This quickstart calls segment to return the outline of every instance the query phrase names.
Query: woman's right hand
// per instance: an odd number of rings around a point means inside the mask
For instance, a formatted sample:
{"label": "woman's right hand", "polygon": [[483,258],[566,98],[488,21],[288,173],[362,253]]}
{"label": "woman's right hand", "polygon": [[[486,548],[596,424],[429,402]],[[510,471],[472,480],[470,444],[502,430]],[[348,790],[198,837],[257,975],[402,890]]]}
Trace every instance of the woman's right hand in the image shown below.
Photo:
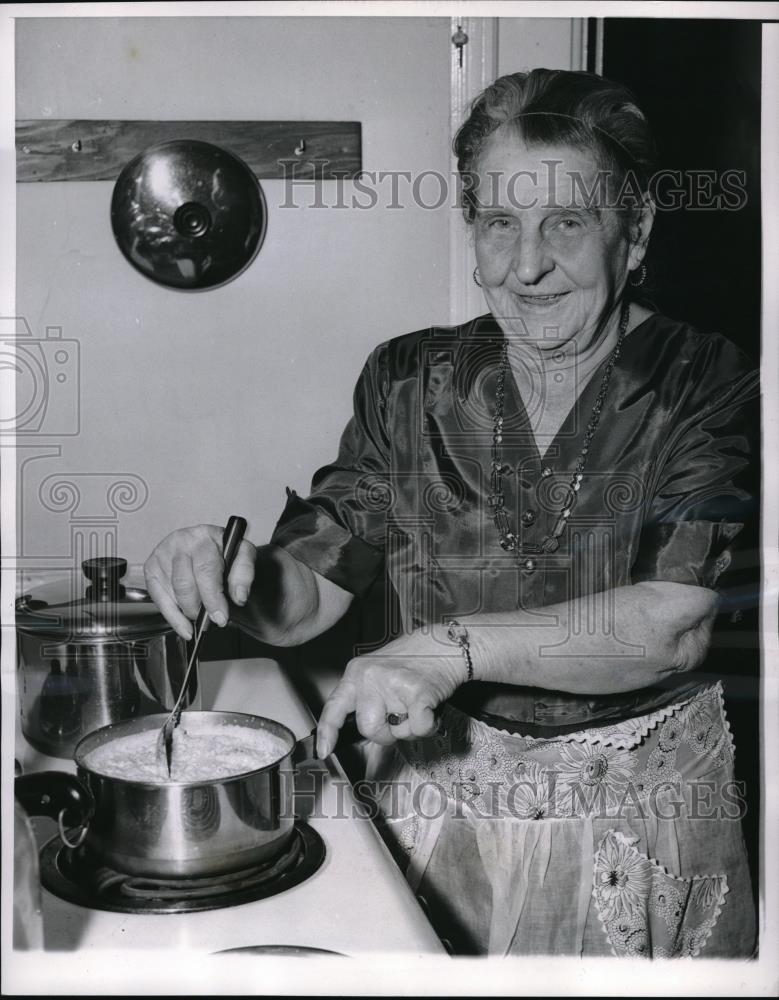
{"label": "woman's right hand", "polygon": [[[191,621],[195,619],[202,603],[215,624],[222,626],[227,624],[229,611],[223,583],[224,565],[222,554],[222,538],[224,529],[214,525],[199,525],[174,531],[158,544],[143,566],[148,592],[169,624],[185,639],[191,639],[193,632]],[[232,601],[241,607],[246,603],[254,576],[256,549],[252,543],[243,539],[230,571],[227,590]]]}

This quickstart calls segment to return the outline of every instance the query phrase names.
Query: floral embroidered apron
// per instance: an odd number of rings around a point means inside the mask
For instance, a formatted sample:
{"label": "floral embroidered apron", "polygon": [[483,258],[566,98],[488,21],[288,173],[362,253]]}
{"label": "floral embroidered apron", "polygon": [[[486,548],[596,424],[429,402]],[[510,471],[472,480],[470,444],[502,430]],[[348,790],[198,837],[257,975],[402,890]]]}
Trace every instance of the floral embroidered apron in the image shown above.
{"label": "floral embroidered apron", "polygon": [[745,806],[733,774],[733,745],[723,708],[721,684],[702,690],[683,701],[635,719],[548,739],[525,737],[492,728],[446,705],[437,735],[388,748],[366,745],[366,775],[380,812],[380,827],[405,860],[406,878],[456,952],[497,955],[542,954],[642,956],[750,956],[755,944],[754,908],[740,821]]}

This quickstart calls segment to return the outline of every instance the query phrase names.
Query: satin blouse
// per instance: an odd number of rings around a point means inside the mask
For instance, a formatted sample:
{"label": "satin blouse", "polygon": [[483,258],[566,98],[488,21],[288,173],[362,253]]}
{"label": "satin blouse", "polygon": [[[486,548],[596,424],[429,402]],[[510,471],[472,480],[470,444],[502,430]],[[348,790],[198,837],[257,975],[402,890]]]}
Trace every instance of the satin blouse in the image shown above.
{"label": "satin blouse", "polygon": [[[535,609],[641,581],[660,580],[721,589],[747,523],[756,517],[756,492],[753,483],[759,378],[745,354],[720,334],[705,335],[686,324],[653,314],[627,335],[612,375],[576,505],[555,553],[536,552],[559,516],[606,362],[593,373],[544,455],[539,454],[526,407],[511,374],[506,377],[502,453],[509,470],[503,477],[504,503],[523,549],[522,561],[501,548],[489,505],[495,385],[504,335],[489,313],[458,327],[431,328],[386,341],[370,354],[354,391],[354,413],[342,436],[336,461],[318,470],[306,500],[291,491],[271,541],[355,596],[365,594],[379,573],[385,572],[397,595],[405,628],[476,613]],[[679,675],[660,686],[611,695],[580,695],[537,688],[475,682],[462,686],[453,700],[459,708],[502,728],[552,734],[650,711],[701,685],[700,674]],[[615,655],[631,650],[630,635],[613,635]]]}

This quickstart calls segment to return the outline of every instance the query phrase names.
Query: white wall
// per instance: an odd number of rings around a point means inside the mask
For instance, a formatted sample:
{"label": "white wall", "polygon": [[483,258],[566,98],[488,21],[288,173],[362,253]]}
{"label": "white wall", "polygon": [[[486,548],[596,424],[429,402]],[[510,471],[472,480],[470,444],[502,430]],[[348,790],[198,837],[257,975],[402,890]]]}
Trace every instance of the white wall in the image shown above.
{"label": "white wall", "polygon": [[[81,431],[77,436],[36,439],[20,479],[21,547],[26,559],[57,563],[71,558],[69,537],[75,520],[103,513],[118,530],[119,551],[133,562],[142,562],[156,541],[176,526],[203,521],[223,522],[229,513],[244,513],[255,541],[267,538],[283,505],[285,484],[306,492],[314,469],[333,456],[341,430],[349,415],[353,385],[368,351],[387,337],[448,319],[448,205],[435,212],[414,206],[406,196],[403,210],[387,209],[388,187],[380,187],[381,204],[373,210],[283,209],[283,183],[262,182],[269,205],[268,238],[258,258],[241,277],[217,290],[190,294],[157,286],[130,268],[113,241],[109,218],[112,183],[19,183],[17,310],[40,338],[48,325],[62,327],[64,337],[78,339],[81,352]],[[363,167],[369,171],[450,169],[449,103],[450,25],[448,18],[38,18],[17,20],[17,118],[296,119],[361,120],[363,127]],[[539,65],[570,65],[571,21],[509,19],[499,22],[499,72]],[[128,473],[147,484],[148,498],[137,511],[116,513],[105,502],[106,477],[116,479]],[[54,472],[73,480],[85,495],[78,510],[49,510],[38,488]]]}
{"label": "white wall", "polygon": [[583,69],[581,39],[584,23],[584,19],[554,18],[501,18],[499,26],[498,70],[500,75],[542,67],[552,69]]}
{"label": "white wall", "polygon": [[[50,324],[80,341],[82,430],[78,437],[60,439],[62,456],[27,463],[23,482],[24,544],[27,555],[59,556],[67,551],[71,513],[46,510],[38,496],[38,483],[53,472],[133,473],[148,483],[149,499],[140,511],[119,515],[119,549],[132,561],[142,561],[155,541],[176,526],[203,521],[223,522],[231,511],[247,515],[255,540],[268,536],[283,505],[285,484],[306,492],[313,471],[332,455],[349,412],[354,381],[369,350],[383,339],[448,317],[447,213],[416,209],[363,211],[283,209],[283,183],[263,182],[269,205],[268,237],[258,259],[236,280],[215,291],[186,294],[158,286],[134,272],[118,251],[109,226],[110,183],[18,184],[18,310],[39,337]],[[365,170],[448,170],[448,19],[425,18],[141,18],[17,20],[17,114],[18,118],[347,119],[363,122],[363,163]]]}

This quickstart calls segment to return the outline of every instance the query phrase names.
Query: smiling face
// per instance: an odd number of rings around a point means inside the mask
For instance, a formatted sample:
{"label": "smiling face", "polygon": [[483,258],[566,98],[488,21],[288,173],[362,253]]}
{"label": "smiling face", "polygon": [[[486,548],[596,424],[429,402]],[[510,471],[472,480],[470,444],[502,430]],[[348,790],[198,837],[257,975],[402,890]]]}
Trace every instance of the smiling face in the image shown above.
{"label": "smiling face", "polygon": [[618,323],[618,304],[629,272],[643,260],[648,232],[631,244],[616,211],[607,207],[607,191],[594,156],[587,151],[557,146],[527,146],[521,138],[501,130],[489,139],[478,159],[478,203],[474,224],[476,258],[486,301],[506,334],[533,341],[540,349],[556,349],[573,340],[580,352],[596,346],[606,330]]}

